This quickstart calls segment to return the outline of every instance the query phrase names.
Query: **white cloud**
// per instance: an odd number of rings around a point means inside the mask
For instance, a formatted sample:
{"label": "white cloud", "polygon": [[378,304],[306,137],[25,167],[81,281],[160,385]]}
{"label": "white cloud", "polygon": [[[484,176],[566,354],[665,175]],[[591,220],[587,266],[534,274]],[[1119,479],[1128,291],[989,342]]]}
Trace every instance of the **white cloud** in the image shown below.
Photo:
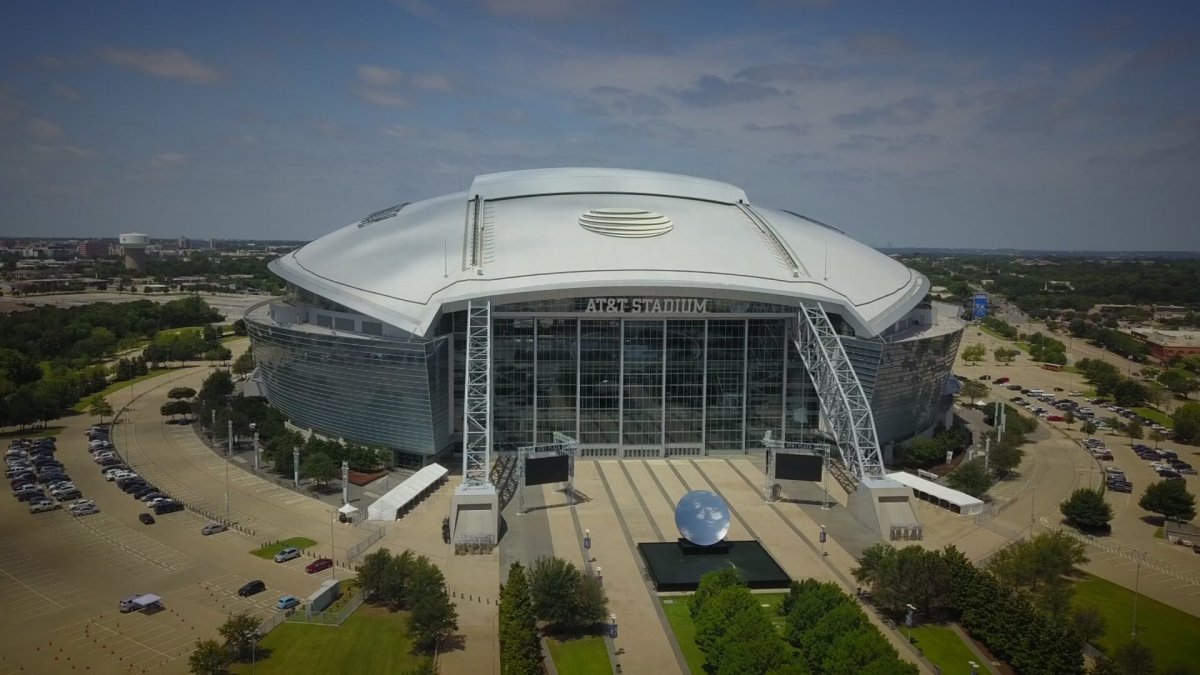
{"label": "white cloud", "polygon": [[410,101],[402,95],[391,91],[365,87],[356,87],[354,91],[361,98],[366,101],[383,107],[400,108],[404,108],[410,106]]}
{"label": "white cloud", "polygon": [[83,99],[83,95],[77,90],[65,85],[55,84],[51,92],[57,97],[64,100],[73,101],[79,101]]}
{"label": "white cloud", "polygon": [[167,168],[181,165],[187,162],[188,158],[186,155],[176,152],[163,152],[150,159],[150,165],[157,168]]}
{"label": "white cloud", "polygon": [[60,126],[53,122],[39,118],[32,118],[27,124],[27,129],[29,134],[33,140],[43,143],[58,143],[66,140],[66,134]]}
{"label": "white cloud", "polygon": [[370,64],[363,64],[358,66],[357,72],[359,80],[365,84],[377,87],[389,87],[394,86],[403,81],[404,75],[402,71],[378,65]]}
{"label": "white cloud", "polygon": [[224,78],[216,69],[179,50],[146,50],[130,48],[106,48],[99,51],[100,56],[111,64],[130,70],[150,75],[196,84],[216,84],[222,82]]}

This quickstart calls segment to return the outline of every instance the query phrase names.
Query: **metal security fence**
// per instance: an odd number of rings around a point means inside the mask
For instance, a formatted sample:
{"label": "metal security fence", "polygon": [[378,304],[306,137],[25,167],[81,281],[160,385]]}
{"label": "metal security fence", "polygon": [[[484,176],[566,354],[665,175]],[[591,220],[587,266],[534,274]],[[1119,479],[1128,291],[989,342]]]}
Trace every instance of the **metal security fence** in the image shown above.
{"label": "metal security fence", "polygon": [[346,550],[346,561],[351,562],[363,554],[369,548],[381,539],[385,533],[385,528],[371,525],[360,525],[360,528],[366,529],[368,533],[366,537]]}
{"label": "metal security fence", "polygon": [[339,626],[361,606],[365,600],[365,594],[358,590],[351,597],[347,603],[337,611],[310,612],[297,610],[285,617],[286,622],[297,623],[304,623],[331,626]]}

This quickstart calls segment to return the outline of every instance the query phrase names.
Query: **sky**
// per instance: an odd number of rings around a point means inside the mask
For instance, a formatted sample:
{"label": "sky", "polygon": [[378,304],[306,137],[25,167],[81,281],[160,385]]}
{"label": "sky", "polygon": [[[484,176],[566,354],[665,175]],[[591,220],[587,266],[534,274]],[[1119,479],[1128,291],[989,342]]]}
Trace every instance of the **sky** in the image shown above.
{"label": "sky", "polygon": [[110,236],[134,230],[158,237],[310,240],[387,206],[463,190],[476,174],[559,166],[605,166],[676,172],[724,181],[743,187],[754,204],[805,213],[873,246],[1006,247],[1064,250],[1200,250],[1200,2],[912,2],[833,0],[747,0],[739,3],[654,0],[445,0],[81,2],[6,2],[0,10],[0,236]]}

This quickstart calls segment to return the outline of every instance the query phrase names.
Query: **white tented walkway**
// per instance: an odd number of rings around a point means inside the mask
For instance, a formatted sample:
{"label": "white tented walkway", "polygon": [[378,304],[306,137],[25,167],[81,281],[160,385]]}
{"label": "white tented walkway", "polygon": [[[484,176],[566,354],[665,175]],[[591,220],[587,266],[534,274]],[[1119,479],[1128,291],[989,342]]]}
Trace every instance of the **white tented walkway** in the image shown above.
{"label": "white tented walkway", "polygon": [[421,469],[397,486],[368,506],[368,519],[379,521],[396,520],[402,511],[415,502],[431,488],[441,482],[448,475],[448,470],[439,464],[433,463]]}
{"label": "white tented walkway", "polygon": [[900,483],[912,489],[915,496],[924,501],[930,502],[959,514],[964,515],[973,515],[983,512],[984,502],[967,494],[914,475],[904,472],[887,473],[887,477]]}

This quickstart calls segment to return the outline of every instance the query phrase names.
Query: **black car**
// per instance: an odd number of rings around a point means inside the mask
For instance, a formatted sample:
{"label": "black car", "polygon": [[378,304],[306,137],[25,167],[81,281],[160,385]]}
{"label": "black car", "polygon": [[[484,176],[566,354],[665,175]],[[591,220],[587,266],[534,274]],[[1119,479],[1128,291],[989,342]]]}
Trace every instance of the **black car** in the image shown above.
{"label": "black car", "polygon": [[151,485],[146,485],[130,493],[133,497],[140,500],[140,499],[153,493],[157,493],[158,489]]}
{"label": "black car", "polygon": [[173,501],[169,501],[165,502],[161,502],[153,508],[156,515],[161,515],[174,512],[181,511],[185,508],[182,503]]}
{"label": "black car", "polygon": [[147,525],[155,523],[155,518],[149,513],[141,513],[138,517],[140,522]]}
{"label": "black car", "polygon": [[34,491],[22,492],[16,496],[19,502],[27,502],[39,499],[45,499],[46,497],[45,493],[40,490]]}
{"label": "black car", "polygon": [[1114,492],[1131,493],[1133,489],[1132,484],[1127,482],[1108,482],[1108,489],[1114,491]]}
{"label": "black car", "polygon": [[128,478],[117,481],[118,488],[127,493],[131,493],[139,489],[148,485],[147,481],[139,477],[137,478]]}
{"label": "black car", "polygon": [[261,580],[253,580],[248,582],[238,589],[237,594],[241,597],[248,597],[266,590],[265,582]]}

